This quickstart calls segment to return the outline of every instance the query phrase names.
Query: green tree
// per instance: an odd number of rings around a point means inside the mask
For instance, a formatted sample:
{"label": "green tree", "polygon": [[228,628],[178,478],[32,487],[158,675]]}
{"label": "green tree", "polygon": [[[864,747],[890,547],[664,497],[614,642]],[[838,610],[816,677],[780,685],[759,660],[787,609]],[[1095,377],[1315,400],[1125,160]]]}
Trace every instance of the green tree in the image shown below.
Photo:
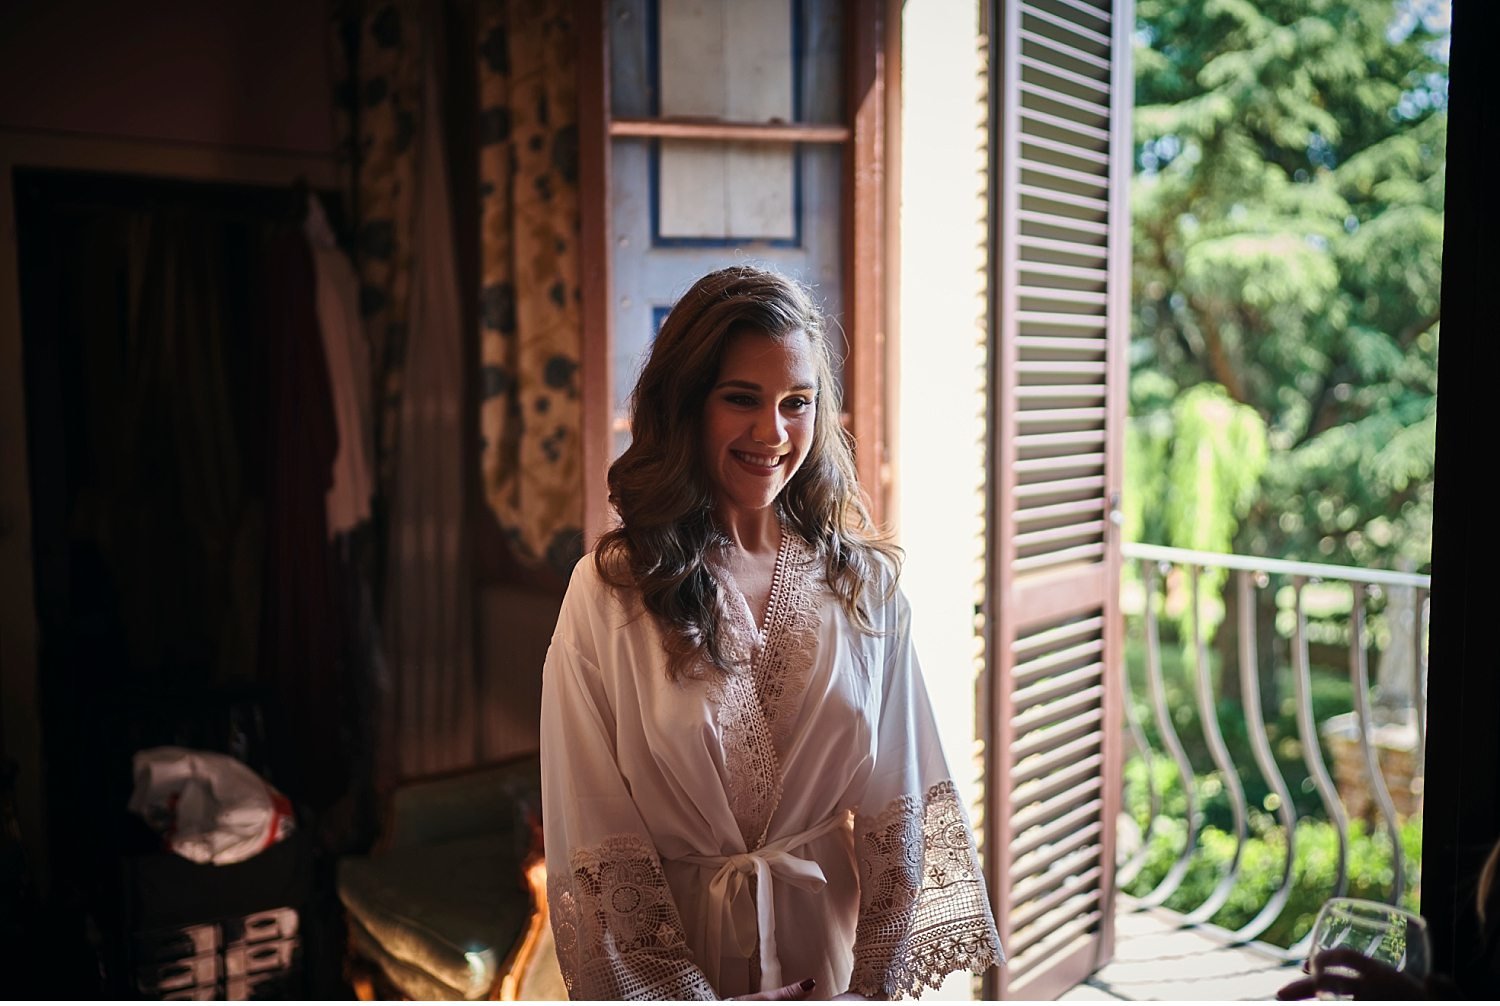
{"label": "green tree", "polygon": [[[1137,528],[1145,540],[1200,548],[1204,507],[1220,510],[1209,522],[1216,540],[1228,522],[1237,552],[1364,565],[1424,567],[1429,560],[1446,108],[1444,4],[1371,0],[1137,0],[1134,216],[1134,296],[1131,467],[1178,461],[1177,439],[1192,436],[1179,402],[1203,384],[1258,415],[1268,453],[1253,492],[1243,493],[1245,469],[1232,465],[1198,466],[1193,484],[1171,483],[1170,494],[1142,479]],[[1203,478],[1216,479],[1207,501],[1179,497],[1204,490]]]}
{"label": "green tree", "polygon": [[[1166,542],[1181,548],[1220,553],[1230,551],[1237,527],[1255,500],[1268,453],[1265,423],[1253,408],[1231,400],[1220,385],[1201,383],[1163,403],[1156,400],[1171,384],[1160,375],[1150,371],[1135,376],[1135,398],[1154,402],[1147,419],[1127,428],[1126,494],[1123,502],[1124,534],[1128,540]],[[1202,571],[1199,610],[1204,637],[1212,637],[1225,615],[1221,595],[1228,570],[1212,568]],[[1175,623],[1185,648],[1191,638],[1191,607],[1182,596],[1162,614]],[[1145,501],[1161,501],[1148,510]]]}

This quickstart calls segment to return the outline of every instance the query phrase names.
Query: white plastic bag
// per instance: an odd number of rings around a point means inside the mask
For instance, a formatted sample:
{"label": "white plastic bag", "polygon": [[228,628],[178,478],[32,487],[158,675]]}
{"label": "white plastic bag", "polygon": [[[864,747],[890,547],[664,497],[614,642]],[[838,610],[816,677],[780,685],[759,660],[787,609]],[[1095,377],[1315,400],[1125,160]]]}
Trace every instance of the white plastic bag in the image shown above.
{"label": "white plastic bag", "polygon": [[290,833],[295,828],[291,805],[287,798],[240,761],[220,753],[173,747],[162,747],[138,751],[133,758],[134,791],[127,807],[160,833],[171,850],[194,862],[223,865],[247,860]]}

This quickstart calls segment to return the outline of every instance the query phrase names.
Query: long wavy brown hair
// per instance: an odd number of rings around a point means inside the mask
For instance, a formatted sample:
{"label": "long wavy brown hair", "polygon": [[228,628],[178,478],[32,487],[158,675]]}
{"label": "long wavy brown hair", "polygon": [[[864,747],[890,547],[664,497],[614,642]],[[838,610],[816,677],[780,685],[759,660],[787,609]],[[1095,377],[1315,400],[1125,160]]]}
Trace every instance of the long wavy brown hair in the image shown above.
{"label": "long wavy brown hair", "polygon": [[[729,342],[742,332],[762,333],[781,341],[801,330],[811,345],[817,383],[814,431],[806,459],[776,501],[784,524],[811,545],[824,566],[826,579],[853,623],[864,632],[875,632],[865,600],[878,579],[893,591],[901,562],[901,551],[874,525],[856,477],[851,441],[840,424],[840,396],[824,319],[807,292],[795,281],[768,270],[740,264],[705,275],[674,306],[661,327],[631,397],[632,443],[608,470],[609,498],[621,523],[601,536],[594,559],[601,577],[616,588],[639,589],[646,610],[658,620],[668,651],[668,677],[695,676],[703,666],[730,672],[718,558],[727,540],[714,521],[714,490],[701,461],[702,415]],[[891,574],[881,578],[876,568],[883,556]]]}

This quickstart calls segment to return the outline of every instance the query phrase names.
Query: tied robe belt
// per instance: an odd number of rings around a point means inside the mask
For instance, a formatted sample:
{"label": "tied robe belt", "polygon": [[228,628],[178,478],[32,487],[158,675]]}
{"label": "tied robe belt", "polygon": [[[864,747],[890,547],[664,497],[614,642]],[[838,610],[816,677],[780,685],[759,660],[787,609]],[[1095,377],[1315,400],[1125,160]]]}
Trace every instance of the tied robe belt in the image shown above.
{"label": "tied robe belt", "polygon": [[[820,890],[827,884],[825,875],[818,863],[792,853],[847,824],[849,811],[843,811],[805,831],[770,842],[753,851],[725,856],[691,855],[678,860],[716,871],[708,887],[710,909],[707,924],[707,944],[704,949],[712,983],[717,987],[719,963],[725,949],[726,930],[738,955],[749,959],[759,938],[761,990],[779,988],[782,980],[775,935],[774,886],[777,881],[810,891]],[[755,877],[757,894],[751,894],[750,877]],[[746,923],[753,913],[754,926]]]}

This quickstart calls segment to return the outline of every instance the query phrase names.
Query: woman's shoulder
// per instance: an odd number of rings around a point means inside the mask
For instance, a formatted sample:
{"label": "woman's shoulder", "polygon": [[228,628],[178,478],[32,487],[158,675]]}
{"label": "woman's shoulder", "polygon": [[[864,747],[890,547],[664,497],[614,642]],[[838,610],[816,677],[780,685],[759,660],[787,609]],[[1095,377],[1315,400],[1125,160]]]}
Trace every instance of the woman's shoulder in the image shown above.
{"label": "woman's shoulder", "polygon": [[[808,544],[802,555],[805,564],[825,590],[830,603],[840,598],[849,598],[849,602],[856,605],[878,634],[899,617],[907,602],[901,587],[901,554],[898,550],[867,545],[846,552],[841,563],[829,563],[827,548]],[[848,607],[843,601],[838,606]]]}
{"label": "woman's shoulder", "polygon": [[615,584],[600,570],[594,554],[590,553],[579,559],[573,568],[552,637],[551,648],[561,654],[571,654],[584,663],[599,668],[609,662],[607,655],[639,646],[643,631],[649,636],[651,620],[640,617],[643,611],[638,592]]}
{"label": "woman's shoulder", "polygon": [[571,571],[568,590],[595,590],[603,581],[598,569],[597,554],[594,550],[581,556],[575,563]]}
{"label": "woman's shoulder", "polygon": [[896,590],[899,586],[902,558],[901,553],[883,548],[869,547],[868,552],[872,574],[872,579],[875,585],[890,591]]}
{"label": "woman's shoulder", "polygon": [[[612,589],[610,580],[618,577],[606,577],[600,566],[600,554],[596,551],[590,551],[577,560],[571,572],[566,594],[570,598],[576,595],[596,596],[608,592]],[[613,572],[617,566],[606,558],[606,568]]]}
{"label": "woman's shoulder", "polygon": [[866,547],[865,554],[863,585],[868,604],[883,607],[904,602],[900,580],[902,558],[900,553],[876,547]]}
{"label": "woman's shoulder", "polygon": [[591,551],[580,558],[573,567],[563,604],[564,610],[579,608],[591,614],[597,614],[604,609],[617,608],[624,612],[631,612],[639,605],[639,592],[630,585],[630,573],[627,561],[617,552],[602,553]]}

